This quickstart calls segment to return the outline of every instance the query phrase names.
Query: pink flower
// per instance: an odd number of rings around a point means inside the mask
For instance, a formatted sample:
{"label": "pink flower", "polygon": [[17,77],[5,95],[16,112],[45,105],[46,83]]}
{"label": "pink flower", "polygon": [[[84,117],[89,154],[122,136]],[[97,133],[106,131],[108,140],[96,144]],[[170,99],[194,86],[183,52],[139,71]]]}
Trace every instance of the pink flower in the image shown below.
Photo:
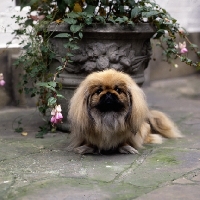
{"label": "pink flower", "polygon": [[181,28],[180,27],[179,32],[180,34],[184,34],[185,31]]}
{"label": "pink flower", "polygon": [[4,86],[5,84],[4,78],[2,73],[0,73],[0,86]]}
{"label": "pink flower", "polygon": [[188,52],[188,51],[186,47],[186,42],[185,41],[182,43],[179,42],[180,53],[183,54]]}
{"label": "pink flower", "polygon": [[56,105],[54,109],[53,107],[53,111],[52,109],[51,114],[52,115],[51,120],[50,120],[53,125],[56,124],[61,123],[63,118],[63,116],[61,112],[62,110],[60,105]]}
{"label": "pink flower", "polygon": [[188,52],[187,48],[183,48],[180,50],[181,54],[187,53]]}
{"label": "pink flower", "polygon": [[0,86],[4,86],[5,85],[5,81],[4,80],[0,80]]}

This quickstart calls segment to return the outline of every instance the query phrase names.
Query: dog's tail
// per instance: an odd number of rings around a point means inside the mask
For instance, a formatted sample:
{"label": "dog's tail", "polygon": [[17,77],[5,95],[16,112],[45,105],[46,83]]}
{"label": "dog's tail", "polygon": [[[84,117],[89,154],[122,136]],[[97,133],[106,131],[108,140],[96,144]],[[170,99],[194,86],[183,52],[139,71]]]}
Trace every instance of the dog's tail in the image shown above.
{"label": "dog's tail", "polygon": [[157,133],[164,137],[169,138],[179,138],[183,137],[183,136],[178,128],[170,118],[165,114],[159,111],[155,110],[151,110],[149,116],[149,121],[152,133]]}

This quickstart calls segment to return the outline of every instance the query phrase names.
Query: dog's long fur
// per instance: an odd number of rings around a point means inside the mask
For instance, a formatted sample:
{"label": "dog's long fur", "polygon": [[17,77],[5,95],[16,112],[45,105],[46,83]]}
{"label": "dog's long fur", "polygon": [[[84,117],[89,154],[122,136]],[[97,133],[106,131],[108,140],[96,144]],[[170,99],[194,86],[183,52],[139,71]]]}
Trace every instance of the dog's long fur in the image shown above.
{"label": "dog's long fur", "polygon": [[[109,69],[101,72],[96,72],[89,75],[86,78],[80,85],[75,92],[70,102],[69,111],[69,120],[71,124],[71,141],[68,147],[69,151],[74,151],[81,154],[90,153],[96,153],[109,150],[117,150],[121,153],[138,153],[137,149],[141,148],[146,143],[162,143],[162,137],[173,138],[183,137],[176,126],[164,113],[154,110],[149,111],[145,98],[145,96],[142,90],[134,81],[130,76],[122,72],[119,72],[113,69]],[[102,105],[101,101],[108,94],[117,106],[112,106],[109,101],[107,106]]]}

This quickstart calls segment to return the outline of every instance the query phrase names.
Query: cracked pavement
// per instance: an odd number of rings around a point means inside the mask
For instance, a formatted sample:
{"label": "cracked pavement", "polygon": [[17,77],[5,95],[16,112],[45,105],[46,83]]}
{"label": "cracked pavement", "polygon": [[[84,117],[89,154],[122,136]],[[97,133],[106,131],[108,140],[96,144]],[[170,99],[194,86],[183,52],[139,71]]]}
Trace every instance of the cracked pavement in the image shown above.
{"label": "cracked pavement", "polygon": [[[134,199],[141,200],[151,199],[164,200],[182,200],[186,199],[199,200],[200,192],[200,139],[199,135],[200,129],[200,76],[199,74],[186,77],[152,82],[150,86],[144,86],[144,90],[146,94],[148,103],[151,108],[160,110],[170,115],[180,128],[185,137],[181,139],[173,140],[165,139],[163,144],[159,145],[146,145],[144,149],[140,149],[140,155],[124,155],[120,154],[102,155],[79,155],[66,151],[69,137],[68,133],[49,133],[42,139],[34,138],[39,126],[43,124],[40,116],[34,108],[23,108],[9,107],[0,109],[0,199],[26,200],[30,200],[34,199],[41,200],[45,199],[52,200],[56,199],[61,200],[130,200]],[[20,118],[23,127],[28,134],[27,136],[23,136],[19,133],[13,132]]]}

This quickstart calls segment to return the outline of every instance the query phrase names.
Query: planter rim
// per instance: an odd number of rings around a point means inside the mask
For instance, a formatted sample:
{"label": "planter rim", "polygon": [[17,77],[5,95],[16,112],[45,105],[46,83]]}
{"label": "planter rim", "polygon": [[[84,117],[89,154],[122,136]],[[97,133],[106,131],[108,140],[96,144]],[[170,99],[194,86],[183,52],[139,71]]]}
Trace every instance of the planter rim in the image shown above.
{"label": "planter rim", "polygon": [[[118,33],[122,32],[133,33],[148,33],[153,35],[156,31],[156,27],[149,23],[138,23],[134,25],[136,26],[128,25],[117,24],[107,23],[103,24],[99,23],[94,23],[90,26],[87,26],[83,28],[83,32],[91,32],[110,33],[114,32],[112,33],[118,32]],[[69,29],[69,24],[65,23],[67,22],[63,22],[60,24],[55,23],[57,22],[52,22],[49,26],[47,30],[50,32],[60,33],[65,32],[70,32]]]}

